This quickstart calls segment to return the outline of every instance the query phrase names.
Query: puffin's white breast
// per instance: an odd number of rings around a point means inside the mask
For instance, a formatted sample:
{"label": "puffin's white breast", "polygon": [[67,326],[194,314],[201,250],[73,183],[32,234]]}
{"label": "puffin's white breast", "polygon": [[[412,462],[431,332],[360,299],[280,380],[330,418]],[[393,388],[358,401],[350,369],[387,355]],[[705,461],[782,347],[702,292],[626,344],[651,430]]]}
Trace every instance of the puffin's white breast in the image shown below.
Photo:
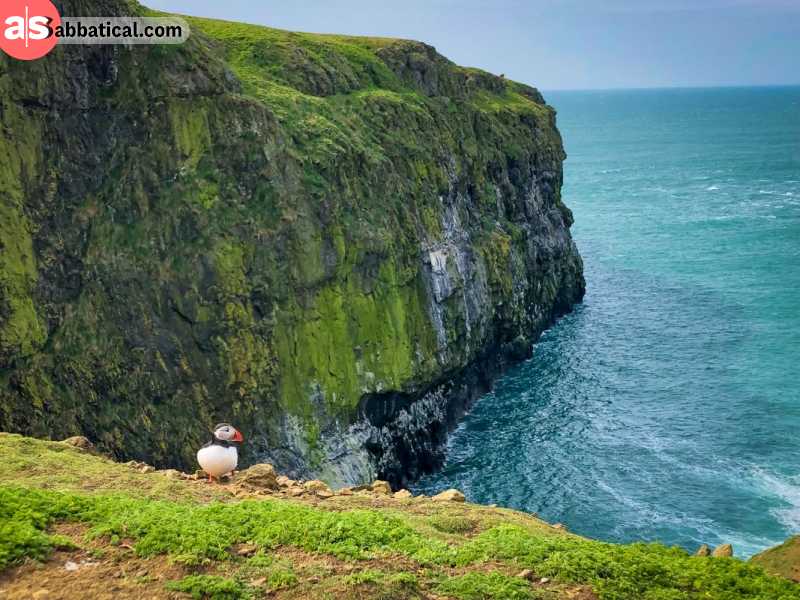
{"label": "puffin's white breast", "polygon": [[238,455],[236,447],[232,446],[226,447],[214,444],[200,449],[197,453],[197,459],[200,466],[206,473],[215,477],[219,477],[234,470],[238,462]]}

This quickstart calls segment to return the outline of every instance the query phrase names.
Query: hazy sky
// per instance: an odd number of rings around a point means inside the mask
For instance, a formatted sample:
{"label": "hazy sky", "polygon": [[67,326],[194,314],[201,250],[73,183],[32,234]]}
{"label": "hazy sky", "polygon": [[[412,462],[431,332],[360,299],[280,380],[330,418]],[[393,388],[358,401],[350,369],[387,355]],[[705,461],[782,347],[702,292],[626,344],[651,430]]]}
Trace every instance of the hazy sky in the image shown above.
{"label": "hazy sky", "polygon": [[394,2],[370,0],[141,0],[143,4],[168,11],[268,25],[284,29],[411,38],[431,43],[443,54],[460,64],[478,67],[547,89],[774,84],[800,84],[800,0],[599,0],[595,2],[576,0],[406,0]]}

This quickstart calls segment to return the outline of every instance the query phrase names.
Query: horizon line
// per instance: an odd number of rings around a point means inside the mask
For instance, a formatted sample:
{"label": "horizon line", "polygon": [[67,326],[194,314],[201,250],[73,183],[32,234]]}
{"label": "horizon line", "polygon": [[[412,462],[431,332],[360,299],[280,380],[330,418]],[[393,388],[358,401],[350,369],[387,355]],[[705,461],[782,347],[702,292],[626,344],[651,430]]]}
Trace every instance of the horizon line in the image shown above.
{"label": "horizon line", "polygon": [[625,91],[652,91],[685,90],[738,89],[769,88],[789,88],[800,87],[800,82],[794,83],[747,84],[698,85],[680,85],[658,86],[637,86],[629,87],[621,86],[617,87],[555,88],[546,88],[535,86],[541,93],[560,92],[602,92]]}

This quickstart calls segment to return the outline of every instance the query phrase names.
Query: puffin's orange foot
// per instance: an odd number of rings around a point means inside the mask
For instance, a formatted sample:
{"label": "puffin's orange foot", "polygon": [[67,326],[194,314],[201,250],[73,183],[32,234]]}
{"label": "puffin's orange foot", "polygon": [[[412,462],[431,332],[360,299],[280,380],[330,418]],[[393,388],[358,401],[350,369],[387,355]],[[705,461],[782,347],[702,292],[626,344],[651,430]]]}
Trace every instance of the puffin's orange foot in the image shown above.
{"label": "puffin's orange foot", "polygon": [[209,474],[207,483],[214,483],[216,482],[214,477],[213,476]]}

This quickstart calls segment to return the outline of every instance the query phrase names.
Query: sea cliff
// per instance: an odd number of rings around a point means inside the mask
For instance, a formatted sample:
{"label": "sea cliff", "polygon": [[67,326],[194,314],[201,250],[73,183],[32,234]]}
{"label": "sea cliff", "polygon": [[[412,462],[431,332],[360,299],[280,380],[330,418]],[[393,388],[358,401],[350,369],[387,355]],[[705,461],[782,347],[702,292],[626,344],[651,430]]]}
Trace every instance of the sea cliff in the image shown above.
{"label": "sea cliff", "polygon": [[[438,465],[447,431],[508,362],[526,357],[538,335],[583,296],[582,262],[568,231],[573,219],[561,196],[563,150],[553,111],[534,88],[449,62],[428,45],[414,41],[305,34],[189,17],[192,37],[180,46],[65,46],[32,63],[0,58],[0,429],[53,439],[82,434],[119,459],[141,459],[160,466],[189,467],[214,421],[231,421],[248,434],[246,461],[267,460],[292,476],[318,476],[337,484],[369,481],[378,476],[398,484]],[[112,0],[56,2],[62,15],[152,14],[135,3]]]}

